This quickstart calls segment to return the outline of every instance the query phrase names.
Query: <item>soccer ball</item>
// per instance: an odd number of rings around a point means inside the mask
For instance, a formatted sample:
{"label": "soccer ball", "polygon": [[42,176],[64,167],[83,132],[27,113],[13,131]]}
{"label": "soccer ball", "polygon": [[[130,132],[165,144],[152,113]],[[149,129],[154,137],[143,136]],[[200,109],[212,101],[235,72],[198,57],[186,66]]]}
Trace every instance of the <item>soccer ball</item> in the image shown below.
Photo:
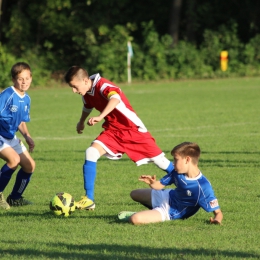
{"label": "soccer ball", "polygon": [[66,217],[70,216],[73,211],[75,211],[75,202],[72,196],[68,193],[64,192],[59,192],[61,193],[58,193],[51,199],[50,204],[50,209],[54,214],[58,216],[61,215]]}

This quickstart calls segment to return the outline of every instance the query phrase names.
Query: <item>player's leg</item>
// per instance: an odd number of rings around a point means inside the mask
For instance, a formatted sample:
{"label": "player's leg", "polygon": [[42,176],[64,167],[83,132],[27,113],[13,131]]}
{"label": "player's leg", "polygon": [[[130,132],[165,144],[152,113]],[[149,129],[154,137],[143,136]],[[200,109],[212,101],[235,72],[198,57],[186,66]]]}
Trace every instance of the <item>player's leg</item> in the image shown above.
{"label": "player's leg", "polygon": [[8,203],[12,206],[19,206],[31,204],[32,203],[26,200],[22,197],[22,196],[24,192],[30,181],[32,175],[35,169],[35,162],[32,158],[27,150],[23,150],[23,152],[19,154],[20,158],[20,165],[21,167],[17,174],[15,183],[12,191],[10,194],[7,199]]}
{"label": "player's leg", "polygon": [[136,201],[143,203],[148,203],[150,202],[153,209],[144,211],[138,212],[123,211],[118,214],[118,220],[125,222],[129,222],[136,225],[141,224],[146,224],[151,223],[162,222],[170,219],[169,210],[170,212],[169,197],[169,190],[165,190],[141,189],[140,190],[136,190],[131,193],[131,197]]}
{"label": "player's leg", "polygon": [[30,178],[35,168],[35,163],[34,161],[27,150],[25,146],[19,139],[15,137],[12,141],[11,144],[12,148],[14,149],[17,154],[19,158],[19,164],[21,168],[17,174],[16,180],[13,189],[11,193],[7,198],[7,202],[8,202],[10,206],[20,206],[30,204],[32,203],[28,201],[23,199],[22,195],[28,184],[30,180]]}
{"label": "player's leg", "polygon": [[94,193],[96,174],[97,162],[100,157],[101,156],[105,154],[106,152],[102,146],[97,143],[94,142],[86,151],[86,155],[85,162],[83,166],[83,170],[84,188],[86,192],[86,196],[83,196],[81,200],[77,202],[76,207],[79,209],[94,209],[95,206],[94,201]]}
{"label": "player's leg", "polygon": [[0,208],[7,209],[11,208],[10,207],[8,203],[7,203],[4,197],[3,192],[8,184],[14,172],[19,164],[20,160],[19,156],[18,155],[13,148],[3,143],[2,142],[0,153],[0,158],[7,162],[1,167],[0,172]]}
{"label": "player's leg", "polygon": [[10,147],[7,147],[0,151],[0,158],[7,162],[3,165],[1,169],[0,182],[0,192],[4,191],[5,188],[10,180],[12,175],[18,166],[20,162],[20,160],[19,156],[14,149]]}
{"label": "player's leg", "polygon": [[152,209],[152,202],[151,193],[152,189],[139,189],[131,191],[130,195],[133,200],[142,204],[146,207],[150,209]]}
{"label": "player's leg", "polygon": [[[146,207],[150,209],[152,209],[152,202],[151,193],[152,189],[139,189],[131,191],[130,196],[133,200],[142,204]],[[134,214],[138,214],[136,212],[128,211],[123,211],[118,214],[118,219],[121,221],[125,222],[129,222],[130,221],[130,217]]]}
{"label": "player's leg", "polygon": [[129,222],[135,225],[145,224],[161,222],[163,221],[162,218],[162,216],[160,212],[156,210],[146,210],[144,211],[138,212],[134,214],[129,218]]}
{"label": "player's leg", "polygon": [[137,166],[144,164],[146,164],[152,162],[159,167],[159,168],[168,173],[172,172],[174,168],[173,163],[165,157],[165,155],[162,151],[157,145],[154,139],[149,132],[143,133],[136,131],[131,131],[131,136],[130,134],[129,136],[127,131],[124,136],[125,138],[125,146],[127,155],[137,164]]}

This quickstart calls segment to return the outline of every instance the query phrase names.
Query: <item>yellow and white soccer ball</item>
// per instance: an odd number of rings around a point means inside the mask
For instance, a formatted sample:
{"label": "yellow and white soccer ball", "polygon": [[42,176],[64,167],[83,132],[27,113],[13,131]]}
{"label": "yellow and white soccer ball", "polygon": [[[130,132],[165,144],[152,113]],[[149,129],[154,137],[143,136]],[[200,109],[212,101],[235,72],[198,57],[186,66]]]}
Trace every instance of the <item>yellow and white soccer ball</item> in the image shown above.
{"label": "yellow and white soccer ball", "polygon": [[75,202],[73,198],[69,193],[63,192],[59,192],[51,199],[50,204],[50,209],[55,215],[59,216],[61,215],[67,217],[71,215],[71,213],[75,211]]}

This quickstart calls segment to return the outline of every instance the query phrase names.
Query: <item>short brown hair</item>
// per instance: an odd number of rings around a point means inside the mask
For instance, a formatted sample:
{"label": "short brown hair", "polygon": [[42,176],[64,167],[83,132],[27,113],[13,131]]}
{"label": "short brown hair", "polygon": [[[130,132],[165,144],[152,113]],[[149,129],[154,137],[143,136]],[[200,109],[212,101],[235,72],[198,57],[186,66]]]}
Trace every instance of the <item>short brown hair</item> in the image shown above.
{"label": "short brown hair", "polygon": [[18,62],[12,66],[11,71],[11,75],[14,80],[17,76],[19,74],[24,70],[26,70],[30,71],[31,76],[32,76],[31,69],[29,65],[27,63],[23,62]]}
{"label": "short brown hair", "polygon": [[200,155],[200,148],[198,145],[198,144],[191,142],[184,142],[176,146],[172,149],[171,154],[173,156],[176,154],[180,155],[182,158],[188,156],[189,156],[192,158],[192,162],[195,164],[199,164],[198,163]]}
{"label": "short brown hair", "polygon": [[65,82],[69,84],[73,79],[75,77],[79,77],[77,78],[82,79],[86,77],[88,78],[89,76],[88,77],[88,72],[83,68],[79,66],[72,66],[72,68],[71,66],[67,72],[66,72],[64,76]]}

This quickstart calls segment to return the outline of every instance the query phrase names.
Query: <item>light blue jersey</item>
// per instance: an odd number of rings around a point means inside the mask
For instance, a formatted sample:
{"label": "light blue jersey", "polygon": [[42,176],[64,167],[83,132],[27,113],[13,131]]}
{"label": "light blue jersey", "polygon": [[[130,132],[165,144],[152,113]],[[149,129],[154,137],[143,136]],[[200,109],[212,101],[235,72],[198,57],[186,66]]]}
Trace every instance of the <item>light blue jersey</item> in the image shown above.
{"label": "light blue jersey", "polygon": [[30,122],[30,105],[31,99],[26,93],[23,97],[17,92],[13,86],[7,88],[0,93],[0,135],[7,139],[13,139],[15,135],[18,130],[18,126],[23,122]]}
{"label": "light blue jersey", "polygon": [[175,184],[176,188],[169,191],[169,200],[170,210],[169,214],[171,219],[185,219],[190,217],[196,213],[201,206],[206,212],[211,212],[216,210],[220,208],[218,202],[217,198],[215,197],[213,189],[210,183],[205,176],[201,173],[195,178],[189,178],[184,174],[179,174],[174,170],[165,176],[160,180],[161,184],[167,186],[171,184]]}

